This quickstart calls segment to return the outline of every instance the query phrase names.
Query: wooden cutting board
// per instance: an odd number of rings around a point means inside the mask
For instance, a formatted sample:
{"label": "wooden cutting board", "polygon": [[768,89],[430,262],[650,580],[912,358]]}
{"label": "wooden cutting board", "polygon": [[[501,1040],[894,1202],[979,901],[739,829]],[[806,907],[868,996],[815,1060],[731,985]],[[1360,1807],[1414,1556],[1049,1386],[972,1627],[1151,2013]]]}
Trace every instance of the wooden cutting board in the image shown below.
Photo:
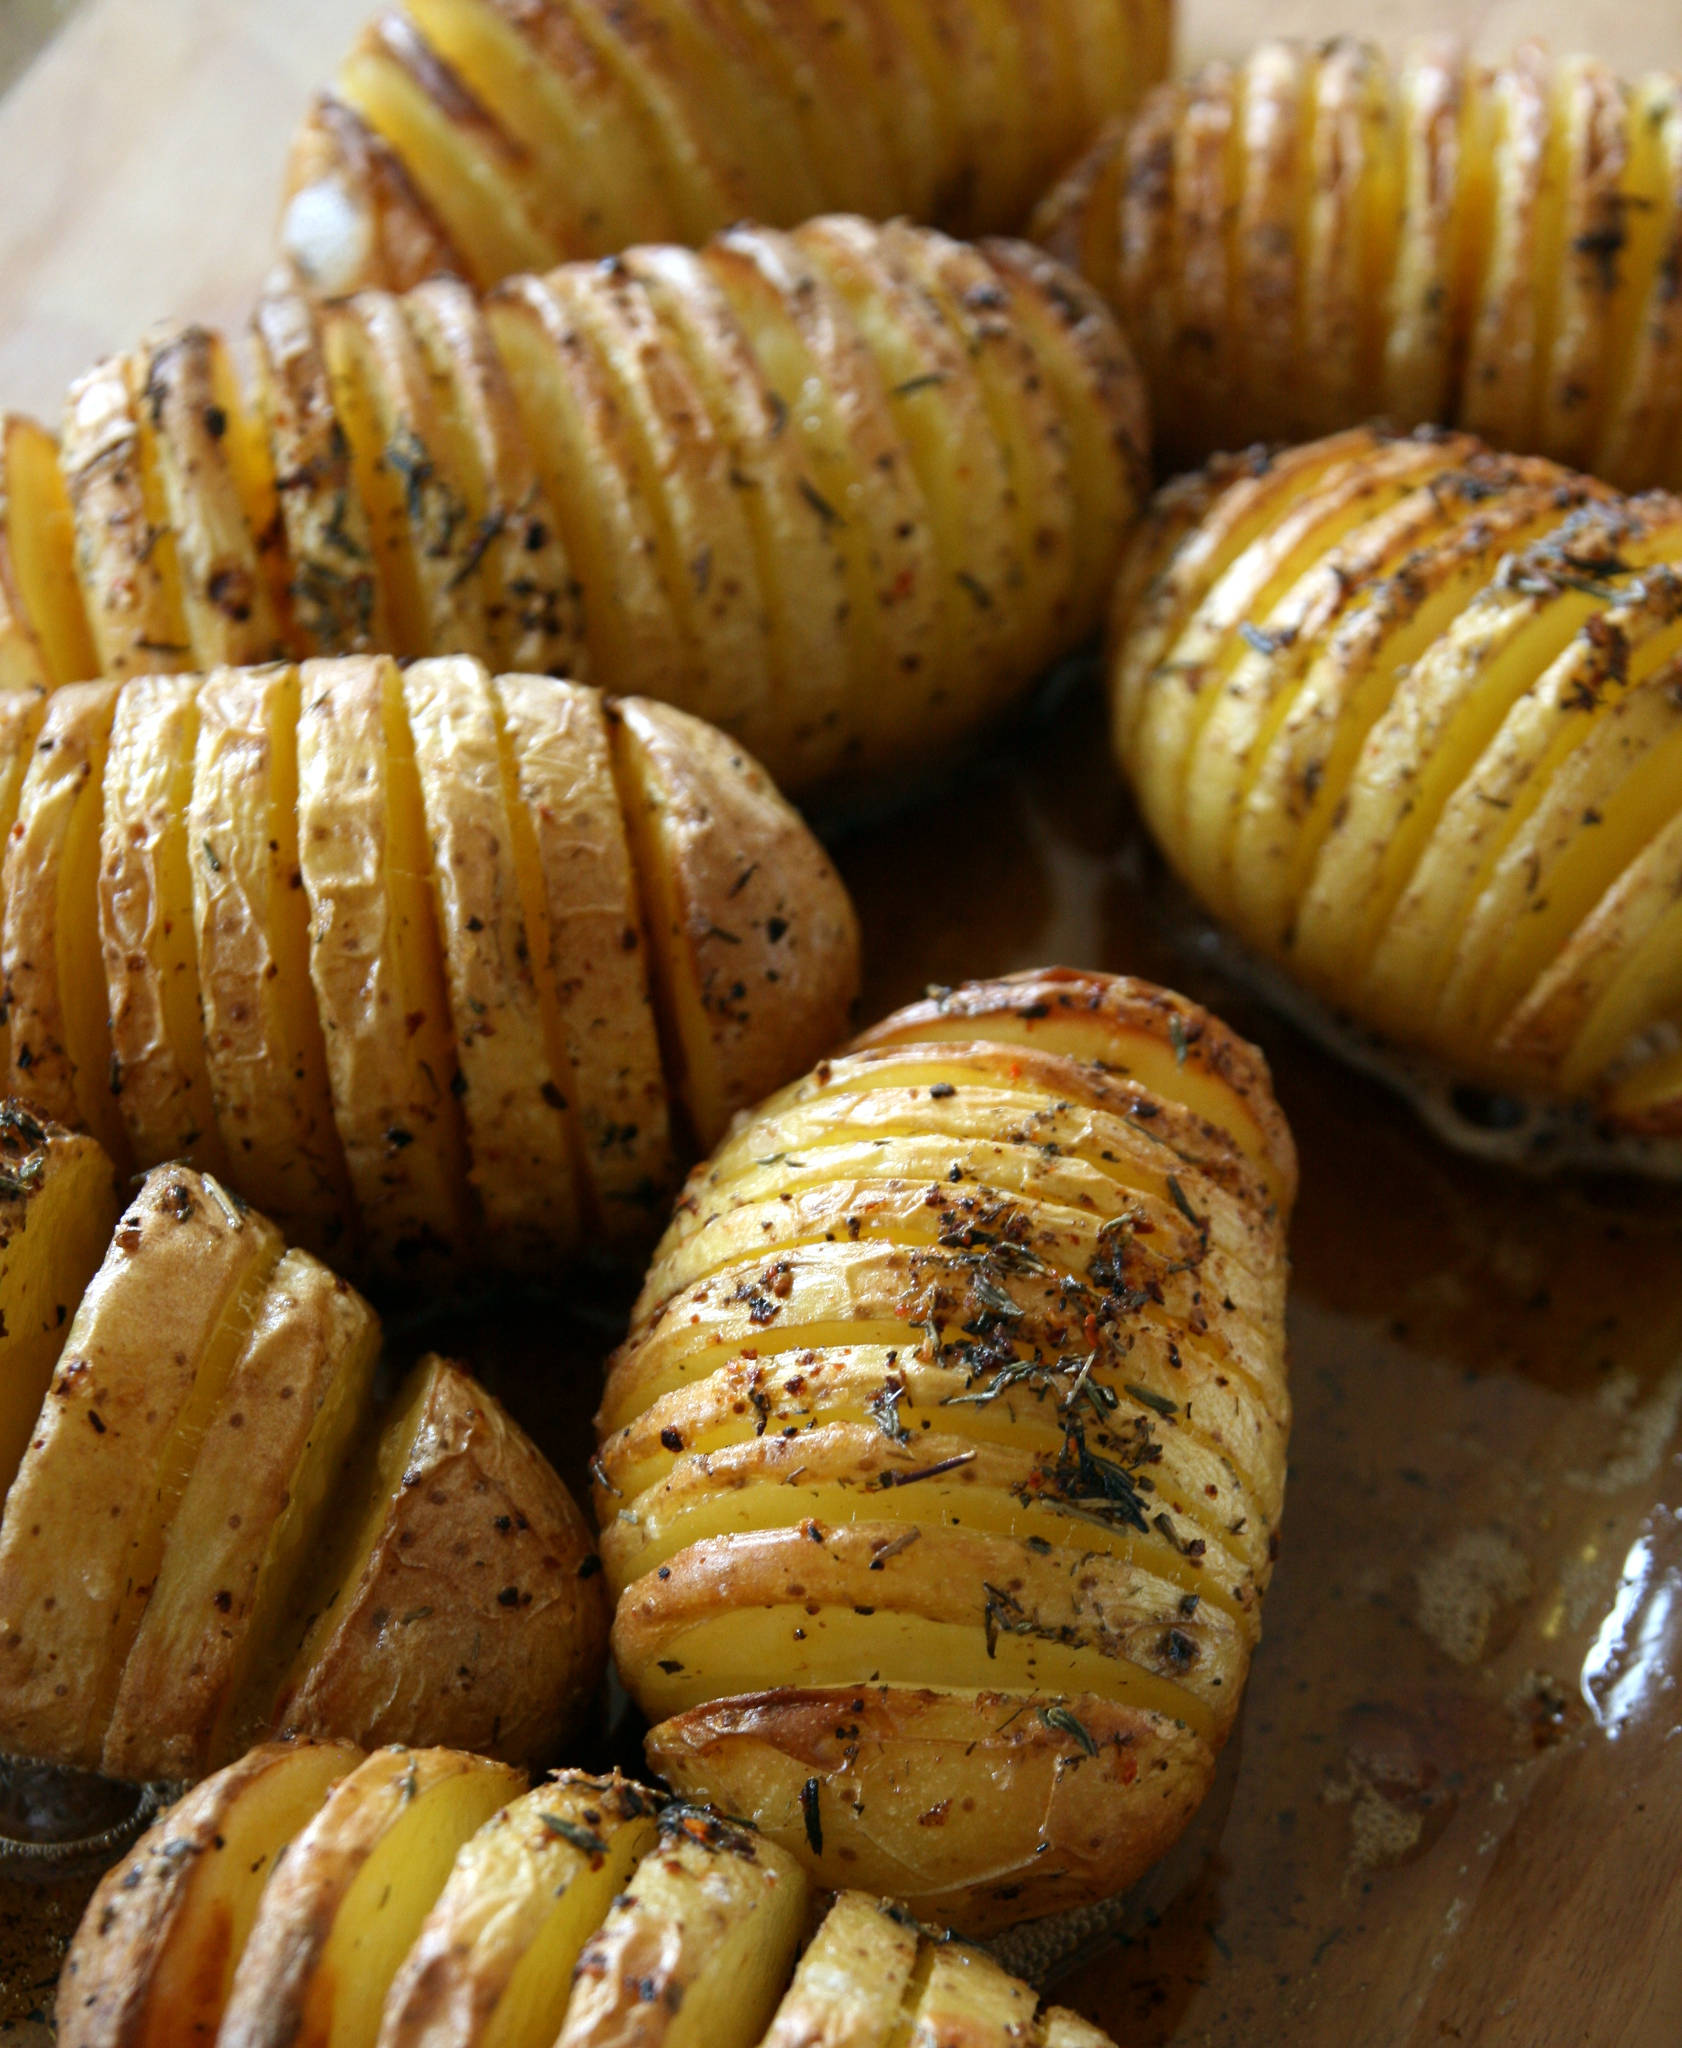
{"label": "wooden cutting board", "polygon": [[[1003,759],[838,849],[867,930],[871,1014],[941,981],[1059,958],[1173,979],[1214,1003],[1266,1047],[1303,1154],[1291,1328],[1296,1409],[1285,1547],[1241,1734],[1191,1838],[1131,1902],[1127,1941],[1084,1966],[1063,1991],[1131,2048],[1440,2048],[1675,2048],[1682,2030],[1682,1473],[1682,1200],[1670,1193],[1521,1183],[1445,1154],[1384,1093],[1336,1067],[1213,971],[1165,921],[1089,703],[1046,720]],[[373,0],[89,0],[0,106],[0,403],[53,416],[69,376],[167,315],[239,321],[266,268],[286,138]],[[1345,0],[1189,0],[1181,45],[1196,60],[1268,31],[1468,32],[1493,51],[1528,33],[1603,53],[1627,69],[1682,65],[1682,9],[1558,0],[1395,0],[1382,12]],[[75,1905],[15,1892],[0,1896],[0,2037],[40,2038],[9,2026],[49,1993],[42,1939]],[[554,1330],[478,1321],[435,1335],[523,1408],[554,1350]],[[541,1405],[522,1416],[560,1454],[579,1427]]]}

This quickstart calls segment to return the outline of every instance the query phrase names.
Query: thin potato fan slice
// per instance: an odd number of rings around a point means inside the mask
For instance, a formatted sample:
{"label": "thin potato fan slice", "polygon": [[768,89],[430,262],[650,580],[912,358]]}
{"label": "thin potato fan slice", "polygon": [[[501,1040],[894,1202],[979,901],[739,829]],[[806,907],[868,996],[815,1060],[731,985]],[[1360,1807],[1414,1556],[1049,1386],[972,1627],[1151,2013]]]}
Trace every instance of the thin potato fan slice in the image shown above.
{"label": "thin potato fan slice", "polygon": [[140,423],[135,362],[126,356],[108,357],[72,385],[65,404],[60,458],[75,525],[75,564],[101,674],[122,677],[187,666],[191,655],[176,548],[161,481]]}
{"label": "thin potato fan slice", "polygon": [[267,1885],[237,1968],[218,2038],[223,2048],[280,2048],[299,2039],[332,2048],[375,2048],[386,1990],[445,1884],[458,1851],[498,1808],[525,1789],[522,1772],[456,1750],[388,1748],[377,1751],[334,1786]]}
{"label": "thin potato fan slice", "polygon": [[835,1899],[802,1955],[760,2048],[808,2048],[820,2041],[828,2048],[886,2048],[898,2025],[920,1951],[918,1931],[884,1903],[858,1892],[844,1892]]}
{"label": "thin potato fan slice", "polygon": [[541,677],[506,676],[496,682],[531,971],[540,1001],[551,1070],[579,1134],[582,1203],[611,1246],[646,1237],[653,1212],[671,1186],[676,1170],[669,1097],[649,976],[647,940],[602,700],[594,691]]}
{"label": "thin potato fan slice", "polygon": [[[170,1524],[199,1448],[281,1250],[279,1234],[253,1212],[241,1211],[214,1179],[171,1166],[149,1175],[71,1321],[51,1387],[0,1524],[0,1739],[13,1752],[97,1770],[125,1658],[144,1619]],[[87,1501],[96,1499],[112,1512],[87,1514]]]}
{"label": "thin potato fan slice", "polygon": [[299,850],[298,765],[299,678],[295,668],[213,672],[197,689],[198,730],[186,838],[205,1062],[215,1117],[234,1181],[292,1236],[320,1251],[344,1243],[350,1220],[350,1192],[342,1146],[334,1125],[324,1040],[310,978],[310,914]]}
{"label": "thin potato fan slice", "polygon": [[[672,247],[629,250],[619,268],[642,291],[648,311],[703,393],[712,430],[729,453],[728,479],[752,536],[756,582],[771,650],[766,700],[742,716],[741,736],[757,753],[776,753],[800,777],[821,775],[845,744],[856,714],[846,641],[832,629],[838,608],[847,602],[847,562],[800,488],[804,473],[797,441],[787,433],[787,406],[770,385],[746,335],[698,254]],[[710,556],[704,564],[709,585],[714,566]]]}
{"label": "thin potato fan slice", "polygon": [[1608,399],[1592,466],[1632,491],[1672,482],[1676,475],[1676,445],[1682,402],[1677,373],[1682,366],[1682,312],[1666,281],[1682,253],[1682,81],[1659,73],[1637,81],[1631,90],[1623,206],[1626,259],[1619,264],[1617,368],[1608,371]]}
{"label": "thin potato fan slice", "polygon": [[110,1086],[113,1052],[99,936],[98,903],[102,790],[118,687],[115,683],[93,683],[63,688],[49,700],[17,798],[17,814],[6,843],[0,928],[0,967],[5,977],[13,1088],[56,1119],[92,1130],[120,1168],[128,1163],[127,1133]]}
{"label": "thin potato fan slice", "polygon": [[7,692],[55,686],[96,675],[100,668],[76,575],[74,516],[56,441],[41,425],[10,413],[0,420],[0,671],[0,688]]}
{"label": "thin potato fan slice", "polygon": [[406,295],[402,306],[434,386],[435,409],[449,440],[451,459],[470,522],[453,576],[482,583],[490,657],[498,670],[550,672],[588,681],[579,595],[551,509],[536,476],[506,370],[494,348],[479,301],[456,279],[439,278]]}
{"label": "thin potato fan slice", "polygon": [[71,1317],[104,1257],[121,1205],[113,1164],[94,1140],[36,1120],[21,1103],[0,1103],[0,1501],[10,1488],[35,1429]]}
{"label": "thin potato fan slice", "polygon": [[[1307,47],[1280,39],[1259,43],[1246,58],[1239,115],[1241,150],[1236,183],[1235,304],[1245,307],[1246,380],[1255,405],[1268,417],[1289,418],[1298,406],[1301,381],[1297,308],[1303,287],[1306,256],[1297,227],[1312,174],[1308,159],[1311,136],[1309,105],[1317,73]],[[1104,201],[1112,220],[1119,201]],[[1096,194],[1079,202],[1085,208],[1098,203]],[[1100,279],[1111,272],[1088,271]]]}
{"label": "thin potato fan slice", "polygon": [[[852,908],[832,867],[758,766],[725,737],[671,707],[637,699],[616,703],[610,722],[612,757],[633,860],[645,907],[653,987],[664,1017],[671,1084],[701,1145],[716,1141],[734,1113],[757,1098],[773,1041],[786,1064],[817,1055],[832,1038],[837,1006],[826,965],[856,962],[858,939]],[[841,987],[856,988],[856,972],[844,972]]]}
{"label": "thin potato fan slice", "polygon": [[261,1746],[192,1790],[103,1878],[87,1916],[99,1938],[76,1943],[65,1964],[59,2038],[70,2048],[165,2048],[214,2039],[266,1885],[289,1844],[307,1827],[333,1786],[362,1763],[362,1753],[346,1743]]}
{"label": "thin potato fan slice", "polygon": [[[619,1594],[613,1649],[629,1689],[657,1726],[649,1748],[676,1783],[755,1815],[824,1876],[860,1855],[876,1880],[973,1924],[1101,1894],[1158,1843],[1164,1815],[1119,1824],[1143,1740],[1162,1748],[1176,1817],[1189,1809],[1238,1700],[1270,1564],[1288,1400],[1282,1377],[1283,1226],[1294,1186],[1294,1155],[1258,1058],[1195,1006],[1143,985],[1052,971],[942,993],[897,1015],[740,1126],[693,1183],[609,1371],[597,1475],[603,1563]],[[998,1829],[986,1699],[1003,1696],[999,1724],[1041,1702],[1021,1771],[1090,1768],[1096,1802],[1085,1819],[1052,1822],[1041,1804]],[[944,1760],[894,1739],[817,1764],[806,1714],[857,1716],[875,1699],[886,1728],[914,1729],[935,1695],[970,1720]],[[1041,1140],[1058,1195],[990,1163]],[[925,1180],[897,1156],[927,1136],[937,1170]],[[916,1815],[939,1809],[948,1832],[919,1850]],[[821,1816],[830,1770],[843,1781],[833,1836]],[[1093,1111],[1127,1134],[1105,1145]]]}
{"label": "thin potato fan slice", "polygon": [[578,335],[588,338],[656,519],[668,590],[695,658],[686,702],[695,713],[760,741],[754,729],[772,697],[770,648],[752,536],[740,502],[744,492],[731,479],[731,451],[715,431],[703,391],[654,320],[636,283],[611,266],[585,271],[575,266],[553,272],[546,285]]}
{"label": "thin potato fan slice", "polygon": [[523,278],[501,286],[485,302],[487,322],[511,383],[537,472],[560,526],[566,552],[583,589],[583,628],[592,676],[618,679],[634,675],[660,694],[680,695],[694,672],[694,654],[682,628],[645,483],[592,352],[541,279]]}
{"label": "thin potato fan slice", "polygon": [[[0,691],[0,848],[9,846],[24,784],[34,758],[35,747],[46,713],[46,696],[37,689]],[[9,1086],[12,1072],[11,1033],[12,996],[7,997],[0,1020],[0,1072],[4,1073]],[[0,973],[4,972],[5,921],[4,904],[0,901]],[[0,895],[3,895],[4,857],[0,854]]]}
{"label": "thin potato fan slice", "polygon": [[1388,287],[1382,380],[1386,412],[1399,419],[1433,419],[1447,417],[1453,378],[1457,310],[1454,294],[1443,289],[1443,278],[1453,276],[1464,186],[1465,100],[1469,91],[1466,68],[1457,44],[1431,39],[1405,51],[1396,85],[1399,219],[1394,267]]}
{"label": "thin potato fan slice", "polygon": [[705,2042],[724,2048],[752,2048],[765,2029],[788,1977],[803,1928],[810,1893],[803,1871],[778,1845],[707,1812],[673,1806],[660,1815],[660,1841],[644,1858],[579,1957],[571,2000],[555,2048],[694,2048]]}
{"label": "thin potato fan slice", "polygon": [[962,2040],[978,2048],[1012,2048],[1033,2034],[1038,2001],[1035,1992],[982,1951],[955,1941],[934,1946],[911,2006],[911,2039],[921,2044]]}
{"label": "thin potato fan slice", "polygon": [[369,1745],[418,1726],[467,1748],[516,1760],[548,1754],[581,1719],[600,1679],[606,1622],[599,1567],[582,1514],[553,1469],[497,1403],[449,1361],[430,1355],[416,1364],[386,1417],[335,1491],[332,1518],[312,1550],[285,1615],[254,1664],[232,1724],[237,1741],[263,1730],[288,1738],[351,1731]]}
{"label": "thin potato fan slice", "polygon": [[487,1232],[507,1243],[512,1264],[539,1264],[545,1244],[578,1242],[583,1237],[570,1117],[560,1081],[553,1070],[542,1005],[533,973],[496,696],[480,664],[460,657],[416,663],[404,675],[403,692],[425,810],[470,1160],[469,1174]]}
{"label": "thin potato fan slice", "polygon": [[655,1802],[640,1787],[616,1774],[604,1780],[573,1770],[561,1771],[496,1813],[463,1846],[440,1895],[393,1980],[382,2016],[377,2048],[442,2048],[469,2039],[479,2048],[552,2048],[565,2019],[579,1955],[656,1841]]}
{"label": "thin potato fan slice", "polygon": [[168,1532],[147,1612],[128,1656],[104,1743],[103,1769],[115,1777],[196,1779],[232,1755],[231,1726],[247,1674],[270,1640],[324,1527],[348,1449],[367,1416],[380,1346],[379,1324],[368,1304],[306,1252],[288,1251],[269,1278],[200,1446]]}
{"label": "thin potato fan slice", "polygon": [[455,1091],[457,1063],[433,903],[424,813],[400,672],[388,659],[305,665],[298,736],[300,870],[311,909],[310,976],[323,1029],[335,1120],[371,1257],[381,1269],[448,1269],[461,1255],[467,1218],[461,1109]]}
{"label": "thin potato fan slice", "polygon": [[99,910],[104,985],[110,998],[111,1082],[135,1159],[144,1167],[169,1158],[188,1157],[208,1171],[227,1171],[211,1089],[193,917],[193,865],[218,859],[213,841],[194,847],[190,832],[198,726],[198,682],[192,678],[145,677],[126,685],[117,700],[103,782]]}
{"label": "thin potato fan slice", "polygon": [[1244,437],[1238,427],[1243,322],[1233,318],[1235,275],[1232,231],[1244,75],[1234,66],[1216,60],[1186,83],[1170,147],[1177,204],[1173,270],[1169,281],[1174,319],[1171,353],[1160,369],[1169,397],[1164,411],[1172,419],[1205,408],[1219,446],[1242,445]]}
{"label": "thin potato fan slice", "polygon": [[143,465],[155,479],[173,545],[192,667],[264,662],[286,652],[272,575],[273,491],[263,473],[266,458],[251,427],[221,338],[198,326],[160,333],[143,344],[133,368]]}

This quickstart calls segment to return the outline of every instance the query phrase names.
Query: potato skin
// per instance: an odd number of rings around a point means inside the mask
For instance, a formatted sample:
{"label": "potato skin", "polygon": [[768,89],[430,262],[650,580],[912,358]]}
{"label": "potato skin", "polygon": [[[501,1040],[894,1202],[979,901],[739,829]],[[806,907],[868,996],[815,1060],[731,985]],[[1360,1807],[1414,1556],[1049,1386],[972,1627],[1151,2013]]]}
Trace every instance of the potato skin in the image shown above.
{"label": "potato skin", "polygon": [[[1168,860],[1215,915],[1331,1010],[1444,1075],[1540,1103],[1574,1105],[1603,1132],[1658,1140],[1682,1135],[1682,1097],[1664,1062],[1682,1007],[1673,880],[1682,843],[1674,627],[1682,611],[1682,501],[1657,493],[1631,497],[1540,459],[1499,456],[1464,436],[1356,431],[1285,453],[1223,462],[1164,493],[1124,571],[1112,626],[1111,689],[1116,751]],[[1246,600],[1269,587],[1273,608]]]}
{"label": "potato skin", "polygon": [[[508,256],[535,243],[539,262],[609,255],[632,241],[677,235],[696,240],[738,218],[784,225],[839,207],[883,220],[902,213],[965,234],[1014,230],[1049,177],[1072,158],[1105,115],[1125,113],[1166,71],[1172,22],[1170,0],[1057,0],[1048,9],[1008,0],[1001,17],[940,6],[925,27],[856,5],[825,11],[808,0],[780,10],[772,30],[737,0],[709,8],[684,0],[659,30],[594,4],[572,9],[536,0],[417,0],[372,22],[299,133],[287,172],[282,254],[303,287],[333,296],[372,285],[396,290],[448,270],[486,287],[508,271]],[[634,110],[651,93],[665,137],[651,137]],[[729,69],[707,56],[708,45],[729,51]]]}
{"label": "potato skin", "polygon": [[[592,1241],[640,1252],[685,1161],[679,1148],[712,1143],[736,1110],[834,1044],[847,1029],[859,974],[857,923],[844,887],[807,826],[741,744],[671,707],[536,676],[494,678],[468,656],[401,674],[387,657],[347,657],[288,667],[71,687],[48,700],[45,755],[32,716],[0,723],[0,780],[20,801],[0,895],[0,959],[8,973],[14,1071],[66,1119],[100,1123],[109,1148],[132,1134],[141,1167],[179,1154],[280,1211],[286,1226],[352,1274],[384,1280],[497,1268],[542,1274]],[[159,774],[140,775],[143,738],[174,750]]]}
{"label": "potato skin", "polygon": [[1550,58],[1533,44],[1492,66],[1441,40],[1416,44],[1394,63],[1378,47],[1342,37],[1319,45],[1267,39],[1237,65],[1221,63],[1155,89],[1132,117],[1112,121],[1041,203],[1030,232],[1098,288],[1126,322],[1152,389],[1160,451],[1169,470],[1260,440],[1298,441],[1370,418],[1461,426],[1504,445],[1579,465],[1625,489],[1677,486],[1682,340],[1673,282],[1682,240],[1682,85],[1670,74],[1623,81],[1589,57]]}
{"label": "potato skin", "polygon": [[421,1727],[444,1743],[515,1761],[548,1754],[581,1717],[605,1663],[606,1602],[585,1517],[551,1467],[493,1398],[455,1367],[434,1360],[431,1385],[374,1547],[337,1601],[332,1628],[299,1681],[276,1705],[271,1732],[277,1740],[338,1735],[371,1747]]}
{"label": "potato skin", "polygon": [[[985,1930],[1108,1895],[1157,1857],[1201,1798],[1239,1699],[1270,1567],[1289,1411],[1283,1371],[1284,1229],[1295,1188],[1295,1155],[1258,1054],[1185,999],[1122,978],[1049,970],[930,995],[746,1118],[691,1182],[608,1374],[596,1485],[620,1674],[653,1720],[649,1756],[680,1787],[749,1814],[825,1878],[858,1874],[964,1931]],[[1217,1449],[1244,1498],[1235,1518],[1201,1464]]]}

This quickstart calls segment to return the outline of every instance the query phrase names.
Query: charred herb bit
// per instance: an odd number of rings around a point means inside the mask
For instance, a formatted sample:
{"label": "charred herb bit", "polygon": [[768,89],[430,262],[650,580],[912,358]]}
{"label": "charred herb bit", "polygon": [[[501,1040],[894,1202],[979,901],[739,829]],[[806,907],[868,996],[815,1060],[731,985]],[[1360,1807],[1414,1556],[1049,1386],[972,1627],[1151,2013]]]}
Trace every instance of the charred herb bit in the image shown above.
{"label": "charred herb bit", "polygon": [[537,1817],[547,1829],[593,1860],[604,1858],[608,1852],[608,1845],[601,1836],[589,1828],[544,1810]]}
{"label": "charred herb bit", "polygon": [[977,576],[966,570],[958,570],[955,578],[975,603],[978,609],[989,610],[993,607],[993,595]]}
{"label": "charred herb bit", "polygon": [[1065,1645],[1080,1642],[1079,1630],[1046,1626],[1035,1620],[1008,1591],[983,1581],[984,1603],[984,1624],[988,1657],[995,1657],[998,1638],[1004,1634],[1017,1635]]}
{"label": "charred herb bit", "polygon": [[1178,1404],[1170,1398],[1138,1384],[1124,1383],[1126,1393],[1141,1404],[1147,1406],[1165,1418],[1172,1418],[1179,1413]]}
{"label": "charred herb bit", "polygon": [[486,514],[477,523],[473,537],[460,563],[447,581],[446,590],[452,593],[469,581],[480,568],[490,547],[505,528],[507,514],[500,508]]}
{"label": "charred herb bit", "polygon": [[1198,1233],[1202,1251],[1207,1252],[1209,1240],[1209,1220],[1206,1216],[1200,1217],[1192,1206],[1176,1176],[1170,1173],[1166,1178],[1166,1186],[1176,1208]]}
{"label": "charred herb bit", "polygon": [[46,1131],[42,1124],[20,1103],[8,1101],[0,1104],[0,1130],[19,1133],[31,1146],[44,1144],[46,1138]]}
{"label": "charred herb bit", "polygon": [[1160,1512],[1153,1517],[1153,1526],[1176,1551],[1189,1559],[1200,1559],[1206,1552],[1207,1546],[1205,1541],[1199,1538],[1189,1539],[1182,1538],[1167,1512]]}
{"label": "charred herb bit", "polygon": [[1257,627],[1248,620],[1239,622],[1238,631],[1240,636],[1251,649],[1266,657],[1270,657],[1292,644],[1296,636],[1294,629],[1285,628],[1270,632]]}
{"label": "charred herb bit", "polygon": [[0,1193],[16,1196],[26,1195],[38,1183],[46,1162],[44,1153],[35,1153],[0,1168]]}
{"label": "charred herb bit", "polygon": [[973,1296],[988,1313],[1007,1320],[1019,1320],[1024,1314],[1024,1308],[979,1266],[970,1276],[970,1290]]}
{"label": "charred herb bit", "polygon": [[935,371],[915,375],[892,387],[889,394],[892,398],[902,398],[927,389],[944,385],[948,380],[945,372]]}
{"label": "charred herb bit", "polygon": [[209,839],[205,838],[202,842],[202,848],[206,864],[213,873],[221,873],[222,863]]}
{"label": "charred herb bit", "polygon": [[1048,1707],[1042,1706],[1038,1711],[1040,1721],[1048,1730],[1068,1735],[1074,1739],[1087,1756],[1096,1757],[1099,1753],[1097,1743],[1084,1725],[1070,1709],[1060,1703]]}
{"label": "charred herb bit", "polygon": [[971,1450],[953,1455],[929,1465],[907,1473],[885,1470],[880,1474],[879,1483],[883,1490],[904,1487],[943,1475],[972,1463],[978,1455],[978,1451]]}
{"label": "charred herb bit", "polygon": [[886,1437],[899,1444],[909,1441],[910,1434],[898,1413],[898,1404],[905,1397],[907,1389],[903,1378],[885,1381],[881,1389],[867,1401],[867,1411]]}
{"label": "charred herb bit", "polygon": [[1183,1066],[1190,1043],[1183,1022],[1177,1012],[1170,1012],[1168,1020],[1168,1031],[1177,1066]]}
{"label": "charred herb bit", "polygon": [[837,527],[845,527],[847,522],[839,512],[805,476],[798,478],[798,487],[802,496],[817,514],[826,530]]}
{"label": "charred herb bit", "polygon": [[805,1835],[812,1854],[819,1855],[823,1854],[823,1837],[820,1810],[820,1779],[813,1775],[803,1782],[800,1798]]}

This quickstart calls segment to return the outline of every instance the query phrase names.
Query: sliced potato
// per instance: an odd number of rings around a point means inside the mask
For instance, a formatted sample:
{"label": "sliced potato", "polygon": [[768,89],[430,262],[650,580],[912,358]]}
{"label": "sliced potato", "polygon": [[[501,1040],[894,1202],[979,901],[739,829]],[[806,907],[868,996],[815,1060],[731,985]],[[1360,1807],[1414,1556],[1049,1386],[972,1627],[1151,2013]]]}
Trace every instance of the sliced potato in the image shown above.
{"label": "sliced potato", "polygon": [[694,2048],[703,2043],[723,2048],[751,2048],[760,2038],[782,1992],[803,1928],[809,1888],[800,1866],[775,1845],[707,1812],[674,1806],[660,1816],[660,1842],[643,1860],[578,1959],[571,1998],[555,2048]]}
{"label": "sliced potato", "polygon": [[0,1521],[0,1744],[17,1753],[97,1769],[122,1669],[155,1587],[167,1531],[282,1246],[277,1231],[255,1213],[241,1210],[215,1180],[180,1166],[151,1173],[120,1223],[108,1254],[71,1320],[46,1402]]}
{"label": "sliced potato", "polygon": [[231,1986],[264,1892],[286,1849],[312,1819],[332,1787],[362,1763],[362,1753],[346,1743],[260,1746],[189,1793],[104,1877],[85,1915],[84,1930],[67,1958],[58,1998],[58,2035],[68,2048],[205,2048],[216,2040]]}
{"label": "sliced potato", "polygon": [[380,1343],[378,1320],[362,1298],[306,1252],[288,1251],[272,1273],[204,1436],[164,1544],[154,1589],[126,1664],[104,1742],[103,1769],[117,1778],[192,1780],[229,1759],[247,1677],[262,1656],[322,1535],[351,1442],[365,1422]]}
{"label": "sliced potato", "polygon": [[1037,1998],[1033,1991],[983,1952],[960,1942],[948,1942],[935,1947],[928,1957],[927,1972],[915,1994],[911,2015],[911,2041],[919,2048],[946,2048],[946,2044],[962,2041],[976,2048],[1011,2048],[1032,2037]]}
{"label": "sliced potato", "polygon": [[101,664],[89,627],[76,574],[74,518],[55,439],[34,421],[10,413],[0,420],[0,692],[48,688],[97,675]]}
{"label": "sliced potato", "polygon": [[446,2048],[470,2040],[479,2048],[552,2048],[566,2015],[579,1954],[656,1840],[655,1804],[642,1789],[616,1775],[606,1780],[563,1770],[492,1817],[461,1849],[446,1884],[391,1985],[381,2024],[378,2048]]}
{"label": "sliced potato", "polygon": [[848,1891],[837,1897],[803,1954],[762,2043],[762,2048],[885,2048],[894,2038],[919,1952],[918,1930],[884,1904],[862,1893]]}
{"label": "sliced potato", "polygon": [[432,1356],[416,1366],[362,1467],[339,1492],[333,1521],[273,1642],[284,1665],[257,1671],[247,1697],[269,1715],[276,1735],[354,1734],[369,1745],[415,1727],[486,1753],[521,1760],[546,1754],[580,1719],[599,1679],[606,1616],[598,1562],[581,1512],[547,1462],[493,1399],[448,1362]]}
{"label": "sliced potato", "polygon": [[383,2001],[395,1973],[444,1885],[458,1850],[499,1806],[524,1789],[523,1775],[508,1766],[453,1750],[388,1748],[378,1751],[335,1785],[266,1887],[232,1985],[218,2041],[221,2048],[280,2048],[302,2041],[328,2048],[374,2048]]}
{"label": "sliced potato", "polygon": [[105,1253],[122,1204],[112,1162],[94,1140],[37,1120],[25,1102],[0,1102],[0,1501],[13,1483],[35,1427],[73,1315]]}

